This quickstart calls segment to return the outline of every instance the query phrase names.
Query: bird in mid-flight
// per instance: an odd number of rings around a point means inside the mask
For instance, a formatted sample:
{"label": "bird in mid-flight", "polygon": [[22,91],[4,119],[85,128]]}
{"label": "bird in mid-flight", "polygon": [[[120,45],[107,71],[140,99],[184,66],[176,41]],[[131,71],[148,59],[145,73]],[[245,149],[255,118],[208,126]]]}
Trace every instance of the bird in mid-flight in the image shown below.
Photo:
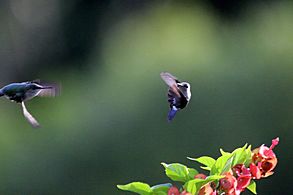
{"label": "bird in mid-flight", "polygon": [[191,88],[189,83],[185,82],[180,82],[176,77],[171,74],[167,72],[162,72],[160,75],[161,77],[164,81],[169,87],[168,94],[168,101],[170,104],[170,110],[168,114],[168,120],[171,121],[175,116],[178,110],[185,108],[191,98]]}
{"label": "bird in mid-flight", "polygon": [[25,106],[24,102],[29,100],[37,96],[55,96],[57,93],[58,88],[57,85],[43,85],[38,81],[27,81],[29,82],[13,83],[9,84],[0,89],[0,96],[4,96],[8,99],[17,103],[21,103],[24,116],[33,127],[38,127],[40,126],[36,119],[29,113]]}

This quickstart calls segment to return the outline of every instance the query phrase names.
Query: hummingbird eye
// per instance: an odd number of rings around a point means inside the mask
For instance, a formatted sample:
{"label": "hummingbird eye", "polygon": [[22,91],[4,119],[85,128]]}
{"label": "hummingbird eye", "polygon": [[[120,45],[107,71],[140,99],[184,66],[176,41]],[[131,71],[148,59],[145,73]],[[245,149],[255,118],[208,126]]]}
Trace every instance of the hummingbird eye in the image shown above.
{"label": "hummingbird eye", "polygon": [[188,88],[188,85],[186,84],[183,86],[186,88]]}

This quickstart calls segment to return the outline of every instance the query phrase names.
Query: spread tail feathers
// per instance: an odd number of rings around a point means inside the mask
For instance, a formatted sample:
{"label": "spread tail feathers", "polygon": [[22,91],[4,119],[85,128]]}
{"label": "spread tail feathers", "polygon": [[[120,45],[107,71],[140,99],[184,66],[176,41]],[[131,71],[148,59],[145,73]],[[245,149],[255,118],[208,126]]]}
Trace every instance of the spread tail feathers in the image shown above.
{"label": "spread tail feathers", "polygon": [[176,113],[178,110],[178,109],[173,106],[170,110],[168,114],[168,121],[170,121],[175,117]]}
{"label": "spread tail feathers", "polygon": [[40,126],[36,119],[30,114],[26,108],[25,104],[23,103],[25,102],[20,103],[22,104],[23,113],[25,117],[31,125],[35,128]]}

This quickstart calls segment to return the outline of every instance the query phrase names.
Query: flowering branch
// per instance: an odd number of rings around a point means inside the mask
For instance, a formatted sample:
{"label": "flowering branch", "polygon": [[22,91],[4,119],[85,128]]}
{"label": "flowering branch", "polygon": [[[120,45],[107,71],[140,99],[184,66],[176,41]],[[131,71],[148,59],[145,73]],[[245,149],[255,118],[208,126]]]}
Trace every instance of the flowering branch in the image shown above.
{"label": "flowering branch", "polygon": [[209,176],[199,172],[195,169],[186,166],[179,163],[173,163],[169,164],[163,163],[167,177],[174,181],[183,183],[183,185],[179,188],[169,183],[156,185],[151,187],[148,184],[140,182],[134,182],[124,185],[117,185],[118,188],[122,190],[129,191],[142,195],[238,195],[246,189],[250,190],[252,193],[256,194],[256,185],[255,181],[269,176],[273,174],[273,171],[277,164],[277,158],[273,150],[275,146],[279,144],[279,138],[277,138],[272,140],[272,144],[269,148],[263,144],[258,148],[251,150],[251,145],[245,144],[242,148],[238,148],[230,153],[220,149],[221,155],[217,160],[207,156],[196,158],[188,158],[188,159],[202,164],[201,169],[209,171]]}

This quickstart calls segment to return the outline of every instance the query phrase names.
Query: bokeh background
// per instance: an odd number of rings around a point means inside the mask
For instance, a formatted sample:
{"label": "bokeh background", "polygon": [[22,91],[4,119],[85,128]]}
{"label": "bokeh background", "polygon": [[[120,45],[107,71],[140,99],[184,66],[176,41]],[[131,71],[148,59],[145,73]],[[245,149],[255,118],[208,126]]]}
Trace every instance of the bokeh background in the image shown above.
{"label": "bokeh background", "polygon": [[[124,184],[134,181],[141,181],[153,184],[169,182],[160,163],[179,162],[199,169],[198,164],[187,161],[186,156],[197,157],[203,155],[218,156],[220,147],[228,151],[248,143],[256,147],[264,143],[270,145],[271,139],[280,136],[280,144],[275,150],[279,159],[279,163],[274,176],[257,182],[257,194],[292,194],[293,131],[293,3],[289,1],[221,1],[217,0],[179,1],[143,0],[86,0],[73,0],[69,1],[53,0],[1,0],[0,5],[0,82],[1,87],[11,82],[39,79],[63,84],[61,96],[54,98],[37,98],[27,103],[27,107],[43,126],[39,129],[33,129],[23,117],[20,106],[0,98],[0,194],[102,194],[129,194],[116,188],[116,184]],[[188,107],[177,115],[174,121],[168,124],[166,117],[168,110],[166,99],[167,87],[158,75],[162,71],[169,71],[181,79],[191,82],[193,96]]]}

